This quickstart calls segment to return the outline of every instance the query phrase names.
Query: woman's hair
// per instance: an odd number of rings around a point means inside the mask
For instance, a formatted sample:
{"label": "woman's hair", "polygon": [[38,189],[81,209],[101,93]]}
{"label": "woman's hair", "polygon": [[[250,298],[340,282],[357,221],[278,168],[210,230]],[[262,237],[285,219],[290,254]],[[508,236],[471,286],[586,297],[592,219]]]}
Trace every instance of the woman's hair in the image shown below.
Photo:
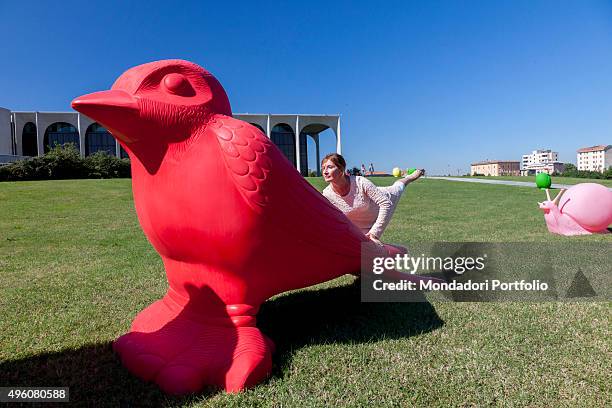
{"label": "woman's hair", "polygon": [[337,153],[332,153],[327,155],[322,159],[321,163],[321,167],[323,167],[323,164],[328,160],[335,164],[343,173],[346,169],[346,162],[342,155],[341,155]]}

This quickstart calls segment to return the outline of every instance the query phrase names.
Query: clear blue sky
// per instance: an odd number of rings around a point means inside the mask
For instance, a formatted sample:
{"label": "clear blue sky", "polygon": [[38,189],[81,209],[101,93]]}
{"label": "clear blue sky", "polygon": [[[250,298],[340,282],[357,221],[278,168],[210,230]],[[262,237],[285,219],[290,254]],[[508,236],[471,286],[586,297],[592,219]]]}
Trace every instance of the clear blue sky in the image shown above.
{"label": "clear blue sky", "polygon": [[[13,110],[70,110],[69,102],[80,94],[108,88],[126,68],[157,59],[180,58],[194,61],[214,73],[227,90],[234,112],[307,113],[341,113],[344,148],[349,165],[374,162],[376,169],[389,170],[394,166],[425,167],[431,174],[468,171],[470,162],[486,159],[520,160],[520,156],[540,147],[559,151],[561,161],[576,162],[576,148],[598,144],[612,144],[612,1],[414,1],[344,2],[306,1],[283,5],[279,2],[232,1],[134,2],[35,1],[23,2],[0,0],[0,54],[0,106]],[[323,151],[331,150],[333,136],[326,134]]]}

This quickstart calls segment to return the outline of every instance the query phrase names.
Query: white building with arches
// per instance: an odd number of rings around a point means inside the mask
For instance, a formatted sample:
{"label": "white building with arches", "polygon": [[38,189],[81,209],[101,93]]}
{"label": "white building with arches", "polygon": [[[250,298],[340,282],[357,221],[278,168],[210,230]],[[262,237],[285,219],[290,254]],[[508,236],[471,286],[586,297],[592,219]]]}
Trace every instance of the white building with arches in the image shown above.
{"label": "white building with arches", "polygon": [[[26,157],[41,156],[54,144],[74,143],[83,157],[99,151],[104,151],[117,157],[127,157],[127,155],[110,133],[99,124],[88,117],[77,112],[53,112],[11,111],[0,107],[0,163]],[[315,146],[317,176],[320,175],[320,133],[330,128],[335,136],[336,153],[341,153],[340,115],[298,114],[265,114],[237,113],[234,117],[252,124],[257,127],[277,145],[287,158],[305,176],[308,172],[308,159],[307,138],[311,138]]]}

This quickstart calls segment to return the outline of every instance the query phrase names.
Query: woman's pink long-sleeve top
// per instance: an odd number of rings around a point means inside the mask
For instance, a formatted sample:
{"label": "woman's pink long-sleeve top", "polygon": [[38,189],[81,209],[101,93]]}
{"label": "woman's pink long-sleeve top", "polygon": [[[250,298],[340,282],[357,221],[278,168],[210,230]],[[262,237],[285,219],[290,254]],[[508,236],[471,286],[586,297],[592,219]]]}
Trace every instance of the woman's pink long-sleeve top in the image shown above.
{"label": "woman's pink long-sleeve top", "polygon": [[392,203],[388,196],[379,190],[372,182],[365,178],[360,176],[350,176],[350,189],[347,195],[341,196],[334,191],[330,184],[323,191],[323,195],[336,207],[340,210],[356,225],[365,233],[370,233],[379,238],[384,231],[392,215],[391,209]]}

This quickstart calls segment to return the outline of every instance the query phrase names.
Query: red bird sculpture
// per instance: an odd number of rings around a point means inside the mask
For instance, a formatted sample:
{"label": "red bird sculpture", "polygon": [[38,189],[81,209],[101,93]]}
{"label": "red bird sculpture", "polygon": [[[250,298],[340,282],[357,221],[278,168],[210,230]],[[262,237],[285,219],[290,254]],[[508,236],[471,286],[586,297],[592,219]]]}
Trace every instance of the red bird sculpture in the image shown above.
{"label": "red bird sculpture", "polygon": [[228,97],[215,77],[197,65],[183,60],[163,60],[131,68],[118,78],[110,90],[78,97],[72,103],[73,108],[98,122],[108,129],[130,156],[135,207],[144,233],[161,257],[166,270],[169,288],[164,298],[152,304],[137,315],[129,332],[115,341],[114,348],[128,369],[145,380],[155,381],[164,391],[175,394],[195,392],[207,385],[217,385],[232,393],[262,381],[271,372],[273,344],[256,326],[256,315],[262,302],[279,293],[320,283],[350,273],[360,273],[362,245],[374,254],[381,255],[380,249],[374,245],[338,210],[302,177],[274,144],[257,127],[233,118]]}

